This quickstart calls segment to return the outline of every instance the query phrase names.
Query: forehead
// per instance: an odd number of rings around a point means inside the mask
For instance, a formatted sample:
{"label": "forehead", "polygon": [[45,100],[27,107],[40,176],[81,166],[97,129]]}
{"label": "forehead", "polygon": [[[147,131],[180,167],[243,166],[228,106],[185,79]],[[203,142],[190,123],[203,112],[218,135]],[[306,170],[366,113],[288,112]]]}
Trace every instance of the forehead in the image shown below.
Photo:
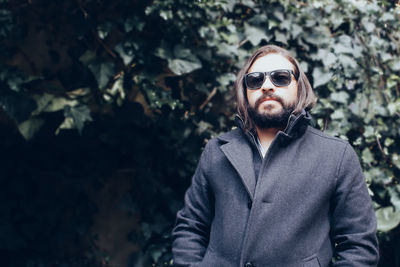
{"label": "forehead", "polygon": [[274,53],[272,54],[268,54],[264,56],[258,58],[251,66],[248,72],[266,72],[275,70],[280,69],[285,69],[294,70],[294,67],[292,63],[285,57],[279,54]]}

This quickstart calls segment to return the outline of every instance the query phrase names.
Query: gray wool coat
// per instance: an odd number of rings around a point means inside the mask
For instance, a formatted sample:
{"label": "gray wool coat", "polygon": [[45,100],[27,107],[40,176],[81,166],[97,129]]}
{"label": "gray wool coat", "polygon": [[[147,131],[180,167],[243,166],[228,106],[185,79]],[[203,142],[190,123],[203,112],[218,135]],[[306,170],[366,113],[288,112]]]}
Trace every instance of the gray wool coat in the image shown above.
{"label": "gray wool coat", "polygon": [[[209,141],[202,154],[191,184],[186,193],[184,207],[178,212],[175,226],[173,230],[173,257],[175,266],[218,267],[261,267],[270,266],[274,267],[363,266],[376,266],[378,261],[378,246],[376,236],[376,222],[374,212],[357,156],[351,146],[345,141],[327,135],[309,126],[310,115],[304,111],[299,115],[290,117],[286,131],[278,133],[263,160],[254,143],[255,138],[238,128]],[[257,176],[254,168],[257,157],[261,163]]]}

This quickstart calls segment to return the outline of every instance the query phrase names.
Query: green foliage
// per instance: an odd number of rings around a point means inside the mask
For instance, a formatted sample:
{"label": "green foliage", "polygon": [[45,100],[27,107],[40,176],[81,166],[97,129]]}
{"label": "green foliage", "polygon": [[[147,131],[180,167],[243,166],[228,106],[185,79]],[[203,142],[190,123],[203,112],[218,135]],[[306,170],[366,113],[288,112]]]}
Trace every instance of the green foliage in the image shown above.
{"label": "green foliage", "polygon": [[[121,170],[132,169],[134,182],[129,199],[123,206],[125,211],[139,218],[139,223],[129,236],[129,240],[139,247],[132,259],[135,266],[163,265],[170,262],[169,233],[202,147],[208,139],[231,128],[235,107],[232,88],[237,72],[249,55],[262,44],[276,44],[290,49],[306,72],[319,98],[313,113],[315,125],[329,133],[349,140],[359,153],[361,161],[375,206],[382,245],[400,239],[398,232],[400,221],[400,146],[399,118],[400,114],[400,7],[392,1],[315,0],[311,1],[207,0],[101,1],[12,1],[2,0],[0,5],[0,100],[2,111],[2,123],[12,134],[4,151],[10,151],[7,162],[15,168],[7,168],[12,184],[32,194],[21,198],[21,213],[5,213],[0,231],[0,238],[8,244],[2,250],[14,253],[30,251],[39,243],[41,252],[50,250],[52,256],[44,257],[34,253],[25,253],[26,257],[18,259],[28,264],[57,262],[73,256],[56,253],[56,243],[76,232],[79,240],[89,239],[93,210],[89,195]],[[71,219],[75,228],[68,229],[52,221],[65,219],[58,208],[31,200],[36,198],[27,185],[34,182],[25,177],[36,177],[34,185],[41,187],[45,182],[46,173],[52,173],[54,186],[65,186],[75,196],[69,203],[66,197],[46,193],[43,198],[67,209],[82,203],[77,195],[81,194],[88,199],[77,211],[79,220]],[[85,244],[88,265],[113,261],[114,256],[96,246]],[[59,230],[45,232],[49,247],[39,242],[40,222],[46,228]],[[32,158],[49,161],[60,168],[39,165],[44,169],[40,170]],[[11,151],[28,151],[33,158],[19,157]],[[395,260],[384,256],[382,266],[394,265]],[[15,194],[10,186],[10,199],[18,199],[25,191]],[[56,149],[68,151],[63,158],[55,157]],[[383,254],[396,255],[395,248]],[[69,150],[68,143],[74,144],[74,152]],[[83,191],[78,178],[87,186]]]}

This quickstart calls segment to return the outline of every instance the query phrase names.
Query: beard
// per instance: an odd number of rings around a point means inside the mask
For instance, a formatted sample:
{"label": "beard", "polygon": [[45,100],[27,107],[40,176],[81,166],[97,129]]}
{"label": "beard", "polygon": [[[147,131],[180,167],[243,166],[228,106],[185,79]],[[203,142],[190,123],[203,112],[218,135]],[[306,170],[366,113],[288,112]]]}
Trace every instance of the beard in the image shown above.
{"label": "beard", "polygon": [[[254,107],[248,104],[248,112],[249,116],[252,120],[256,126],[262,129],[269,128],[282,128],[286,127],[289,118],[295,108],[295,103],[287,103],[281,98],[275,95],[271,94],[265,94],[259,98],[255,103]],[[272,107],[267,106],[265,110],[259,112],[259,108],[265,98],[272,98],[281,104],[281,109],[277,112],[271,112]]]}

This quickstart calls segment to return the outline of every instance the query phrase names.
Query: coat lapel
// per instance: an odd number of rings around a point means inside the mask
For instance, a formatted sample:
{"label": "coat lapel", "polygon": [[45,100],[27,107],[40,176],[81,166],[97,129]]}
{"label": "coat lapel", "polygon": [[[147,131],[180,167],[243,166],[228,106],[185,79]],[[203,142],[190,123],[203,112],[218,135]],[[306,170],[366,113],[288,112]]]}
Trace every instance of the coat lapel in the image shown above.
{"label": "coat lapel", "polygon": [[238,139],[232,139],[228,141],[228,143],[222,145],[221,149],[227,158],[238,173],[250,197],[252,201],[255,190],[256,182],[253,163],[253,153],[247,141],[242,138]]}
{"label": "coat lapel", "polygon": [[[240,129],[234,130],[224,135],[219,136],[219,139],[225,143],[220,147],[223,152],[239,175],[252,201],[253,200],[256,184],[256,179],[254,169],[253,153],[249,143],[241,129],[243,128],[243,121],[238,117],[235,119]],[[288,143],[292,139],[304,132],[311,118],[308,112],[303,110],[299,115],[291,117],[284,133],[281,133],[281,141]]]}

